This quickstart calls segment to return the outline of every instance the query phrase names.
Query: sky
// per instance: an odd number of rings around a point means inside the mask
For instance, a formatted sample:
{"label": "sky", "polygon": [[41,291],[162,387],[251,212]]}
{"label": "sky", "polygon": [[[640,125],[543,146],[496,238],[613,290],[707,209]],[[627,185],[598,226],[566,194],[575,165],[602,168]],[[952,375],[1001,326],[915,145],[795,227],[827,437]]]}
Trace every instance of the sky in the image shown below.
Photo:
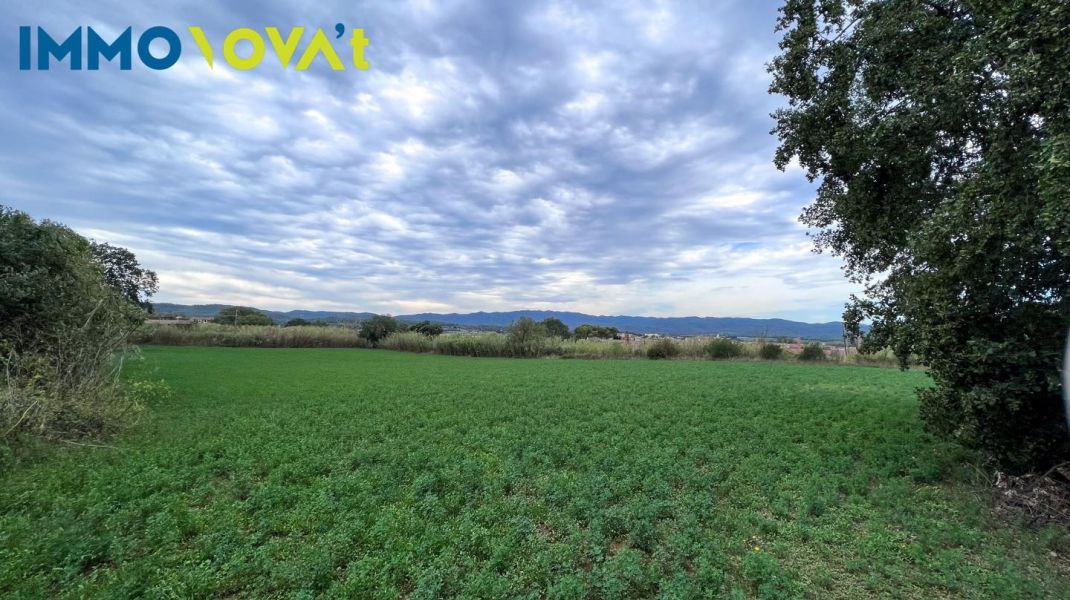
{"label": "sky", "polygon": [[[815,193],[800,168],[775,169],[771,112],[785,101],[768,93],[766,65],[777,53],[777,1],[496,2],[492,1],[326,2],[11,2],[0,16],[0,203],[68,225],[88,237],[128,247],[161,278],[157,302],[245,304],[273,310],[310,309],[405,313],[543,309],[605,314],[777,317],[811,321],[836,321],[855,286],[846,280],[836,257],[816,254],[798,215]],[[79,26],[91,26],[109,41],[129,26],[136,37],[151,26],[164,25],[179,33],[184,51],[175,67],[155,72],[135,60],[130,72],[105,62],[99,71],[71,71],[67,62],[48,71],[18,70],[18,26],[40,26],[60,40]],[[239,72],[219,59],[210,69],[185,28],[198,25],[216,47],[233,28],[306,27],[299,54],[317,27],[333,35],[336,22],[347,26],[346,37],[334,44],[350,69],[334,72],[321,58],[305,71],[281,68],[271,48],[259,68]],[[365,29],[369,70],[353,70],[345,40],[353,28]]]}

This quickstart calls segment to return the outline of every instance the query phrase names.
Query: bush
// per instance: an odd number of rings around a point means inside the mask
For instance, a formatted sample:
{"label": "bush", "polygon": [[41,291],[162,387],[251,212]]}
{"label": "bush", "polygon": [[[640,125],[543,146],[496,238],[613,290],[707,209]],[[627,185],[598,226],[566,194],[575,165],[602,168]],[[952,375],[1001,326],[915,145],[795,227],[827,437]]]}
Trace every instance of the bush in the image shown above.
{"label": "bush", "polygon": [[665,359],[670,359],[675,357],[680,354],[680,349],[674,341],[668,338],[660,338],[651,344],[647,349],[647,357],[652,360]]}
{"label": "bush", "polygon": [[24,433],[49,438],[69,438],[112,433],[135,419],[139,411],[137,400],[124,394],[117,376],[121,362],[114,359],[124,351],[129,335],[144,321],[143,299],[155,291],[155,273],[141,269],[130,252],[109,246],[93,244],[64,226],[46,221],[37,224],[26,214],[0,206],[0,404],[0,440],[9,442]]}
{"label": "bush", "polygon": [[780,359],[783,355],[783,349],[779,344],[768,342],[760,342],[758,349],[758,357],[765,360],[775,360]]}
{"label": "bush", "polygon": [[804,346],[798,357],[799,360],[806,361],[823,361],[827,359],[823,346],[819,343],[815,342],[811,342],[804,345]]}
{"label": "bush", "polygon": [[741,344],[733,340],[722,338],[717,338],[712,340],[706,345],[705,350],[706,354],[712,359],[727,359],[739,357],[743,354],[743,349]]}

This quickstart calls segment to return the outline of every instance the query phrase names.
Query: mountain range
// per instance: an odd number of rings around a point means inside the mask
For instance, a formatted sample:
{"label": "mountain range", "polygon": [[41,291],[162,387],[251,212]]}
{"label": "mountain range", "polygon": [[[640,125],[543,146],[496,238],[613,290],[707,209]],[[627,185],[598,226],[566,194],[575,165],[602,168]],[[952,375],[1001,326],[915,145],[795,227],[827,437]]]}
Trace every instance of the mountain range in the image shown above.
{"label": "mountain range", "polygon": [[[398,320],[411,322],[426,320],[462,328],[483,329],[500,329],[522,317],[540,320],[554,316],[572,328],[584,324],[615,327],[622,331],[679,336],[706,335],[718,335],[738,337],[787,337],[817,340],[839,340],[842,336],[841,322],[809,323],[780,319],[767,319],[724,317],[653,317],[618,315],[593,315],[575,312],[531,310],[501,312],[449,313],[421,313],[395,316]],[[279,324],[292,319],[321,320],[330,323],[343,323],[361,321],[373,317],[374,313],[360,312],[299,310],[282,311],[260,310]],[[227,306],[222,304],[190,305],[167,303],[155,303],[155,312],[198,317],[211,317]]]}

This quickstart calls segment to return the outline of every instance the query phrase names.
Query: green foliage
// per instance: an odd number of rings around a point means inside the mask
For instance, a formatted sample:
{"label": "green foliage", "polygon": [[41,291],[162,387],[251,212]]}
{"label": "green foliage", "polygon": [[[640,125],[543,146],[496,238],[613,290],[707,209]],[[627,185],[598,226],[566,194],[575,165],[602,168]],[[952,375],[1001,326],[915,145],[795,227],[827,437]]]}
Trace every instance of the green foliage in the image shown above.
{"label": "green foliage", "polygon": [[510,356],[519,357],[537,357],[543,355],[543,351],[547,344],[547,332],[543,324],[539,323],[528,317],[521,317],[507,327],[507,332]]}
{"label": "green foliage", "polygon": [[734,340],[723,338],[715,338],[706,345],[706,352],[710,358],[715,360],[735,358],[743,355],[743,349],[742,344]]}
{"label": "green foliage", "polygon": [[249,307],[235,306],[233,307],[225,307],[213,318],[212,322],[221,325],[244,326],[269,326],[274,324],[270,317],[259,311]]}
{"label": "green foliage", "polygon": [[92,242],[91,248],[96,261],[102,268],[104,280],[131,303],[150,309],[149,298],[158,291],[158,278],[155,272],[143,268],[138,262],[135,255],[127,249],[106,243],[100,243]]}
{"label": "green foliage", "polygon": [[671,338],[659,338],[647,347],[647,357],[652,360],[667,359],[671,359],[677,357],[680,353],[680,348]]}
{"label": "green foliage", "polygon": [[759,342],[757,354],[760,359],[767,360],[777,360],[783,357],[784,351],[783,347],[777,343],[767,342]]}
{"label": "green foliage", "polygon": [[816,245],[844,257],[850,276],[867,284],[865,297],[854,299],[844,318],[856,331],[863,320],[873,320],[862,349],[892,348],[901,359],[914,355],[927,366],[936,386],[920,393],[922,415],[930,429],[982,449],[1005,466],[1020,469],[1043,467],[1070,457],[1070,443],[1060,395],[1059,364],[1070,321],[1070,84],[1069,3],[1064,0],[1009,0],[1005,2],[876,2],[788,0],[777,28],[784,32],[780,55],[772,62],[773,92],[785,95],[791,104],[775,114],[781,144],[775,159],[781,169],[794,159],[820,184],[815,202],[803,212],[803,221],[817,229]]}
{"label": "green foliage", "polygon": [[139,304],[155,290],[155,273],[141,269],[130,252],[104,244],[95,246],[66,227],[47,221],[38,223],[24,213],[0,206],[0,401],[0,443],[13,443],[13,439],[24,434],[63,439],[111,433],[137,417],[137,406],[125,398],[116,381],[115,353],[121,353],[131,332],[143,322],[145,313]]}
{"label": "green foliage", "polygon": [[152,403],[157,403],[167,401],[174,397],[174,393],[171,387],[163,380],[133,380],[126,383],[124,387],[124,391],[127,399],[142,406]]}
{"label": "green foliage", "polygon": [[555,317],[548,317],[541,322],[541,325],[548,336],[562,338],[567,338],[570,334],[568,326],[562,321]]}
{"label": "green foliage", "polygon": [[0,597],[346,598],[670,598],[791,597],[801,589],[812,598],[1065,598],[1070,577],[1050,553],[1067,556],[1065,536],[988,519],[988,486],[969,483],[974,460],[922,432],[912,390],[928,383],[923,373],[784,362],[483,360],[377,351],[145,348],[143,361],[128,363],[130,380],[167,381],[175,397],[147,402],[152,416],[111,448],[66,447],[0,478]]}
{"label": "green foliage", "polygon": [[375,315],[375,316],[361,323],[359,331],[361,337],[374,344],[385,338],[392,333],[399,331],[400,326],[396,319],[389,315]]}
{"label": "green foliage", "polygon": [[613,339],[619,335],[619,330],[614,327],[606,327],[587,324],[583,324],[576,327],[573,333],[574,337],[578,339],[598,338]]}
{"label": "green foliage", "polygon": [[827,356],[822,345],[816,342],[811,342],[804,345],[798,357],[799,360],[806,361],[823,361],[827,359]]}
{"label": "green foliage", "polygon": [[416,323],[410,326],[410,330],[421,334],[428,337],[435,337],[443,333],[443,327],[441,324],[434,322],[425,320]]}
{"label": "green foliage", "polygon": [[311,322],[305,319],[301,318],[292,318],[286,322],[283,326],[286,327],[293,327],[310,326],[313,324]]}

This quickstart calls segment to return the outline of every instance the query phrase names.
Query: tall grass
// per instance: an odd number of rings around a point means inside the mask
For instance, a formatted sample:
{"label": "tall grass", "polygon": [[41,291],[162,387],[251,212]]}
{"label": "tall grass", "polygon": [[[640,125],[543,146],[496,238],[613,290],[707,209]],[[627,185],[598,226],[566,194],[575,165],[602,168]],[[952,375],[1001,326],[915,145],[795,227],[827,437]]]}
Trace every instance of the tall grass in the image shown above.
{"label": "tall grass", "polygon": [[287,327],[265,326],[238,326],[204,323],[191,326],[160,325],[145,326],[134,335],[134,342],[138,344],[188,346],[262,347],[271,348],[293,347],[298,348],[362,348],[371,347],[370,343],[359,336],[356,330],[346,327],[302,326]]}
{"label": "tall grass", "polygon": [[[782,345],[764,341],[745,342],[708,337],[693,337],[677,339],[639,337],[628,340],[580,339],[545,337],[522,339],[499,333],[449,333],[433,337],[410,331],[392,333],[373,346],[390,350],[460,356],[524,358],[549,357],[572,359],[649,359],[652,349],[657,358],[700,360],[712,359],[761,360],[804,360],[808,358],[792,352]],[[145,344],[187,346],[369,348],[374,345],[359,336],[356,330],[344,327],[302,326],[281,328],[273,326],[231,326],[205,323],[189,326],[145,326],[135,334],[134,343]],[[825,352],[827,361],[870,366],[897,366],[897,359],[889,349],[872,355],[860,355],[853,351],[845,357],[840,353]],[[671,346],[673,350],[667,354],[661,351]]]}

